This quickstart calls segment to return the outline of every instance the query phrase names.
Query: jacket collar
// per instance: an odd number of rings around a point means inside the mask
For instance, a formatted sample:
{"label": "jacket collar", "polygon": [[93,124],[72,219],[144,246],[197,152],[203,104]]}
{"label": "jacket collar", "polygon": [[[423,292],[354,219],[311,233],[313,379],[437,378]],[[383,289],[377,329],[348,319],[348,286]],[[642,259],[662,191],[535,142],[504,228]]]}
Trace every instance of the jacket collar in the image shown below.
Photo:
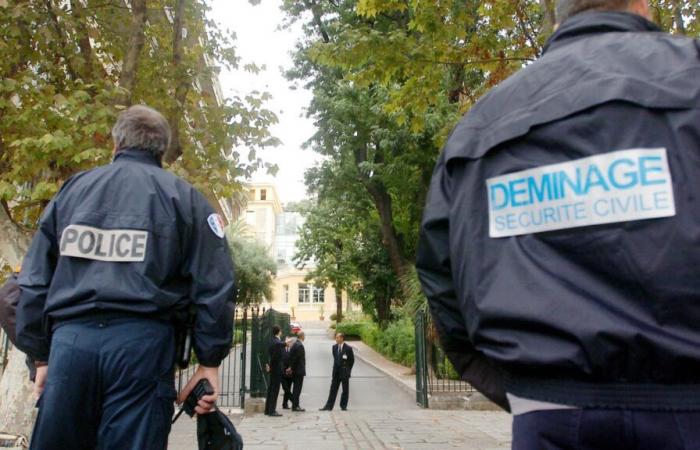
{"label": "jacket collar", "polygon": [[568,42],[574,39],[585,37],[590,35],[611,32],[657,32],[661,31],[657,25],[643,17],[637,14],[619,11],[595,11],[577,14],[566,20],[548,40],[544,48],[544,52],[555,49]]}
{"label": "jacket collar", "polygon": [[118,160],[125,161],[135,161],[146,164],[150,165],[154,165],[162,168],[162,164],[160,160],[154,155],[150,151],[144,150],[138,148],[130,147],[129,148],[125,148],[118,151],[113,158],[113,162],[117,162]]}

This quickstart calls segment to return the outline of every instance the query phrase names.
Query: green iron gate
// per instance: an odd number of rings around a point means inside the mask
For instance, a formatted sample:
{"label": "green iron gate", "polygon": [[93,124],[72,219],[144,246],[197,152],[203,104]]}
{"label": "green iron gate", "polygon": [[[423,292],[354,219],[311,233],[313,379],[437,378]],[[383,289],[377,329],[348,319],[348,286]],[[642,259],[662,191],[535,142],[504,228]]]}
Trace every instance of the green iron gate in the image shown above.
{"label": "green iron gate", "polygon": [[425,311],[419,311],[416,318],[415,325],[416,377],[416,401],[418,405],[424,408],[428,408],[428,369],[426,347],[427,338],[426,337],[426,315]]}
{"label": "green iron gate", "polygon": [[251,356],[250,379],[250,393],[251,397],[265,397],[269,380],[269,375],[265,370],[265,366],[269,361],[268,348],[271,337],[271,329],[273,325],[277,325],[281,327],[283,336],[291,335],[290,318],[289,314],[279,312],[272,309],[267,310],[258,308],[253,308],[251,314]]}
{"label": "green iron gate", "polygon": [[417,313],[415,322],[416,356],[416,388],[417,404],[422,407],[429,408],[429,401],[430,397],[437,394],[450,395],[454,394],[463,395],[474,391],[473,387],[460,379],[459,375],[453,367],[439,343],[432,323],[432,319],[428,311],[422,309]]}
{"label": "green iron gate", "polygon": [[[217,401],[217,406],[229,408],[245,408],[245,394],[247,390],[246,381],[248,353],[248,334],[250,326],[250,319],[251,311],[247,308],[235,309],[234,316],[234,339],[229,354],[222,362],[219,368],[219,397]],[[178,391],[184,386],[196,370],[197,364],[191,364],[187,369],[178,371],[176,375],[176,387]]]}

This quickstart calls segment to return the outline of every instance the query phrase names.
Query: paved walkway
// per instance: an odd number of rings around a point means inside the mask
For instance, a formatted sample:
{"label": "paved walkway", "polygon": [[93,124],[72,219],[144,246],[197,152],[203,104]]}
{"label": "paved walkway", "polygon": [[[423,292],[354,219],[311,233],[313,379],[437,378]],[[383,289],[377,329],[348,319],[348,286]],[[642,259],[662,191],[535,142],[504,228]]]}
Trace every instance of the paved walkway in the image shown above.
{"label": "paved walkway", "polygon": [[[295,413],[277,407],[284,417],[273,418],[258,414],[244,416],[239,413],[230,416],[243,436],[246,450],[297,449],[301,450],[348,449],[435,449],[452,448],[493,450],[510,448],[511,417],[504,412],[481,411],[441,411],[420,409],[415,403],[415,379],[408,368],[390,362],[361,342],[349,342],[356,350],[356,363],[350,383],[351,391],[348,411],[341,411],[337,408],[330,412],[320,412],[328,392],[332,362],[329,349],[333,342],[321,328],[310,324],[304,327],[307,333],[306,347],[308,376],[305,381],[301,401],[307,412]],[[184,416],[174,427],[170,439],[170,450],[196,450],[196,437],[195,422]]]}

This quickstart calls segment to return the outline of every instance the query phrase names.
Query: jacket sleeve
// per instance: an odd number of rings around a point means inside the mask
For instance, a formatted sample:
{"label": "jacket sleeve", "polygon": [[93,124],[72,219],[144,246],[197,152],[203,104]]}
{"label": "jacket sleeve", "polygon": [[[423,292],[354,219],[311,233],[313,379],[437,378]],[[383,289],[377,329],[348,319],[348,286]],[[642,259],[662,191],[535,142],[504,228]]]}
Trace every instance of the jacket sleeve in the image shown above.
{"label": "jacket sleeve", "polygon": [[233,263],[226,238],[218,236],[209,223],[209,217],[216,213],[203,196],[195,191],[193,203],[192,225],[184,261],[183,276],[191,282],[190,297],[196,309],[194,333],[194,349],[200,364],[209,367],[217,367],[227,355],[232,344],[234,301],[235,288]]}
{"label": "jacket sleeve", "polygon": [[462,378],[504,409],[509,410],[504,384],[503,373],[485,355],[477,350],[470,341],[464,318],[460,309],[452,277],[449,240],[450,182],[443,155],[438,162],[433,175],[421,226],[416,266],[420,281],[428,302],[435,326],[446,354]]}
{"label": "jacket sleeve", "polygon": [[16,313],[17,341],[17,346],[34,360],[43,361],[48,361],[49,355],[49,341],[44,320],[44,313],[45,305],[58,258],[58,244],[56,210],[56,204],[54,200],[49,203],[43,214],[29,249],[24,259],[19,279],[21,291]]}

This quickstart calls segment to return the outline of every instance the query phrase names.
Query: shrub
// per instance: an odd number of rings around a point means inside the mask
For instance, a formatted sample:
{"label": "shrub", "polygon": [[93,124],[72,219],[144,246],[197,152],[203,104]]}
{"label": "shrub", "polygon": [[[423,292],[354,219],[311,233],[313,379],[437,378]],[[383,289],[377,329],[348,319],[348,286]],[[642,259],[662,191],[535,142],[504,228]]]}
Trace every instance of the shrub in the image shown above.
{"label": "shrub", "polygon": [[342,322],[336,324],[336,331],[344,334],[346,338],[351,336],[361,338],[362,336],[363,329],[366,324],[365,322]]}
{"label": "shrub", "polygon": [[337,321],[337,313],[332,313],[330,316],[330,320],[333,321]]}

